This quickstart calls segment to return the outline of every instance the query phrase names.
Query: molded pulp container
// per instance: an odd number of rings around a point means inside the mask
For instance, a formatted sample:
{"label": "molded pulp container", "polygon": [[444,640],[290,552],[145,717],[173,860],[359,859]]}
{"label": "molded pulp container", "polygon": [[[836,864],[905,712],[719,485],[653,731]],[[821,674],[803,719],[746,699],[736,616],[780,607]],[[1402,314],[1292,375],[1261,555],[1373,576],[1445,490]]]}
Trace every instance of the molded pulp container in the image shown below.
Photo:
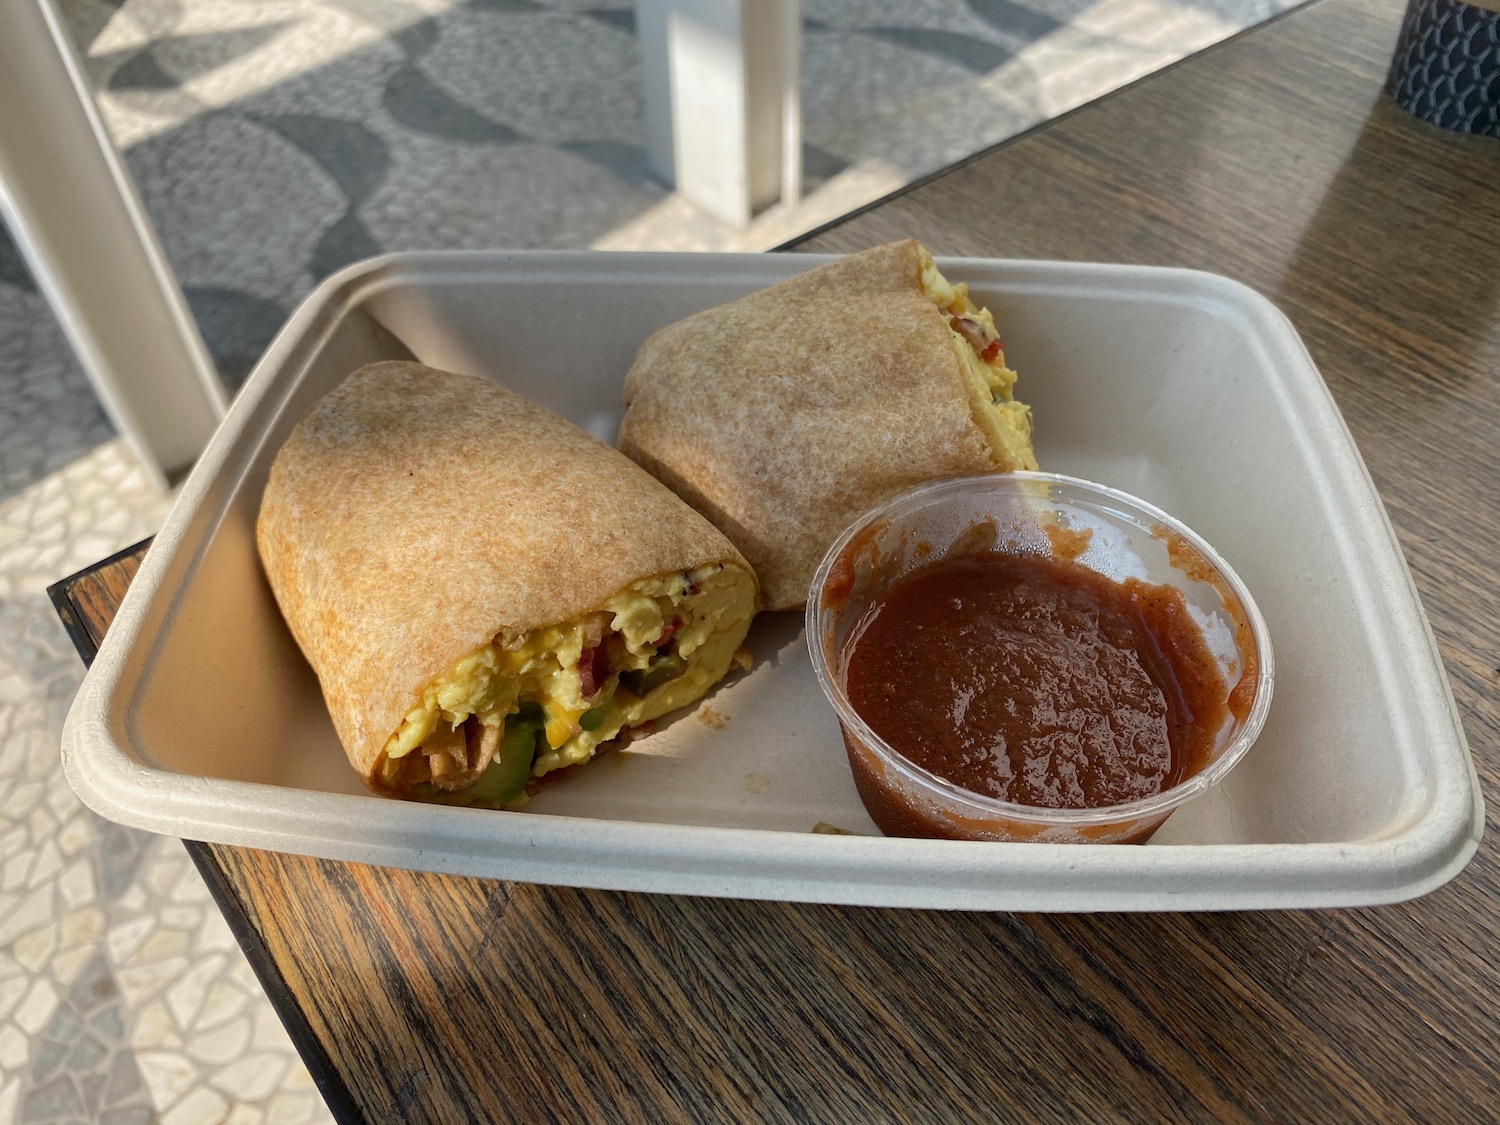
{"label": "molded pulp container", "polygon": [[[1150,837],[1176,808],[1223,779],[1253,745],[1270,710],[1274,657],[1265,624],[1245,585],[1207,543],[1170,515],[1118,490],[1055,474],[1014,473],[935,481],[907,491],[862,517],[835,542],[816,573],[805,616],[814,675],[838,714],[854,780],[871,818],[889,835],[1045,843],[1141,843]],[[911,762],[870,728],[845,694],[846,646],[859,631],[872,605],[903,577],[937,561],[980,553],[1063,557],[1119,583],[1131,578],[1179,589],[1229,692],[1243,681],[1252,693],[1241,717],[1227,716],[1205,767],[1167,790],[1126,804],[1095,808],[1038,808],[992,798],[964,788]]]}
{"label": "molded pulp container", "polygon": [[1277,701],[1254,750],[1226,780],[1182,806],[1144,847],[1119,848],[882,838],[854,792],[837,723],[812,674],[799,615],[763,614],[750,633],[756,663],[694,709],[510,813],[378,799],[364,790],[343,755],[314,678],[278,614],[257,559],[252,529],[273,453],[310,405],[364,362],[403,357],[504,382],[609,439],[621,419],[621,382],[642,340],[657,327],[814,266],[822,256],[500,253],[396,254],[354,265],[323,282],[293,315],[245,384],[150,550],[77,697],[63,734],[65,775],[93,810],[129,825],[190,838],[437,871],[593,887],[876,905],[1045,910],[1255,908],[1380,903],[1424,893],[1452,877],[1474,852],[1483,817],[1476,779],[1434,643],[1385,514],[1339,414],[1291,324],[1265,299],[1237,283],[1198,272],[1066,263],[951,260],[939,264],[995,313],[1036,420],[1041,465],[1150,497],[1216,544],[1254,592],[1277,645]]}

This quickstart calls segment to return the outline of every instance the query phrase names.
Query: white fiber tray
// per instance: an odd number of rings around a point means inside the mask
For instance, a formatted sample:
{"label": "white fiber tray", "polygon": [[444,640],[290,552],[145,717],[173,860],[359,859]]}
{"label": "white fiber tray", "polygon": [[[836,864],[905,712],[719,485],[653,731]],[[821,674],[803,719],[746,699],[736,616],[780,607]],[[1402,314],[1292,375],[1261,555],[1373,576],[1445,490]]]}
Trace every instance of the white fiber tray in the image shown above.
{"label": "white fiber tray", "polygon": [[[1274,702],[1264,734],[1225,784],[1180,809],[1148,846],[1091,847],[888,839],[875,834],[849,776],[835,718],[814,684],[797,614],[763,615],[750,634],[756,667],[677,720],[510,813],[428,806],[369,796],[345,761],[312,675],[279,617],[257,561],[252,530],[270,459],[305,409],[362,363],[397,357],[498,379],[610,439],[621,417],[620,384],[640,342],[657,326],[816,265],[813,255],[399,254],[355,265],[324,282],[293,316],[254,372],[190,479],[130,590],[73,707],[63,736],[67,778],[91,808],[122,823],[173,835],[378,864],[580,886],[845,903],[985,909],[1114,910],[1292,907],[1381,903],[1419,895],[1455,876],[1475,850],[1483,819],[1477,781],[1433,640],[1385,514],[1346,428],[1291,324],[1260,295],[1225,279],[1197,272],[1057,263],[949,260],[942,268],[996,312],[1023,398],[1033,405],[1042,467],[1115,485],[1167,509],[1214,543],[1249,585],[1271,629],[1278,663]],[[820,823],[858,835],[813,834]]]}

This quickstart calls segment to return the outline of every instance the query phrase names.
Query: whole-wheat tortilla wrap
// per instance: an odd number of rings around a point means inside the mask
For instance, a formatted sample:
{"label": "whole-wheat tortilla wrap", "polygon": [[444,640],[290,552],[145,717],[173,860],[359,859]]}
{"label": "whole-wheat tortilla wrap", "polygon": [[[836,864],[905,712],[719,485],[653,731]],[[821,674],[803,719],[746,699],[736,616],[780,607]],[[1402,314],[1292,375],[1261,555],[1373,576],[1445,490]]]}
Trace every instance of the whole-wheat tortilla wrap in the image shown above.
{"label": "whole-wheat tortilla wrap", "polygon": [[260,509],[256,538],[264,568],[283,615],[316,674],[349,760],[368,785],[383,793],[485,805],[514,804],[539,776],[587,760],[617,733],[695,700],[724,675],[747,630],[757,597],[754,573],[721,533],[635,464],[551,412],[488,381],[398,361],[365,366],[313,407],[275,457]]}
{"label": "whole-wheat tortilla wrap", "polygon": [[760,578],[763,608],[782,609],[803,605],[814,570],[832,541],[861,514],[904,488],[937,477],[1034,468],[1029,408],[1011,398],[1016,375],[1006,367],[992,316],[969,301],[966,286],[948,284],[919,243],[911,239],[852,255],[662,329],[645,341],[625,382],[626,413],[619,437],[620,448],[707,517],[741,549]]}

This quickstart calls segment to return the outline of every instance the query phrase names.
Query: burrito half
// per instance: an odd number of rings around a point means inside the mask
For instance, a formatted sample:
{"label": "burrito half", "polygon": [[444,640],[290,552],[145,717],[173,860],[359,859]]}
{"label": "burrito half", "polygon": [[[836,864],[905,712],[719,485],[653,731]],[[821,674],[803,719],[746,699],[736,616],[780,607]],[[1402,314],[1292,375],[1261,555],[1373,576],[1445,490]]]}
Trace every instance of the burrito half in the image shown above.
{"label": "burrito half", "polygon": [[727,672],[755,611],[756,579],[739,552],[710,524],[629,460],[535,403],[486,381],[399,361],[364,367],[313,407],[276,455],[262,502],[256,536],[266,575],[290,629],[316,673],[348,758],[371,789],[391,795],[491,806],[514,804],[542,775],[586,761],[621,732],[698,699]]}
{"label": "burrito half", "polygon": [[928,479],[971,473],[1035,468],[1030,408],[1012,398],[1016,374],[1007,368],[992,314],[970,301],[966,285],[948,283],[920,243],[909,239],[845,258],[662,329],[644,343],[624,385],[626,409],[619,447],[723,530],[750,561],[760,579],[764,609],[802,606],[815,568],[832,541],[861,514],[895,493]]}

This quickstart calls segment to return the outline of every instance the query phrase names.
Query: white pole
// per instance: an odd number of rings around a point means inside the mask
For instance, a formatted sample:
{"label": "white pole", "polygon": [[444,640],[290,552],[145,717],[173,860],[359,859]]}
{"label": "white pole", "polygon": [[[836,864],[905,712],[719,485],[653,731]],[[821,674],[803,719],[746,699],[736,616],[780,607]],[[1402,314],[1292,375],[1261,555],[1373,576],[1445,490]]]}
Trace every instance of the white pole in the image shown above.
{"label": "white pole", "polygon": [[800,81],[802,38],[801,0],[781,0],[783,66],[782,73],[781,131],[782,155],[781,169],[782,179],[780,203],[788,207],[800,203],[802,183],[802,122]]}
{"label": "white pole", "polygon": [[799,198],[801,173],[800,62],[801,37],[800,0],[637,0],[637,26],[642,62],[647,149],[650,166],[694,204],[724,221],[740,227],[777,199],[790,205]]}
{"label": "white pole", "polygon": [[110,417],[160,484],[192,464],[226,410],[226,394],[128,173],[105,128],[73,44],[49,0],[0,0],[0,210]]}

